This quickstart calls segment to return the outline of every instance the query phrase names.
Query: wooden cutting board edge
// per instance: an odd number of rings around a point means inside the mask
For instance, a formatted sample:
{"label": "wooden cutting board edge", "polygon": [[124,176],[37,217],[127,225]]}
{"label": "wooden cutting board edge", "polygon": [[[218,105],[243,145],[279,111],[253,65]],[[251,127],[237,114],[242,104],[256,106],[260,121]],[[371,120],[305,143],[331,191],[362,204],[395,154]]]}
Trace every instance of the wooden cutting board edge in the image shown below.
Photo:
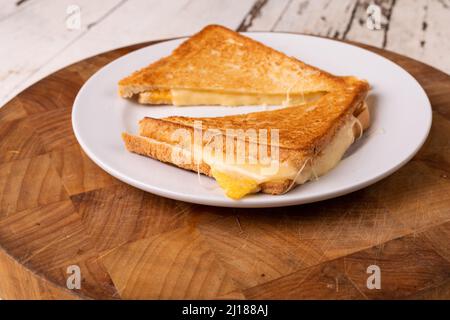
{"label": "wooden cutting board edge", "polygon": [[[0,260],[2,272],[2,281],[3,285],[0,286],[0,297],[9,298],[64,299],[75,298],[90,299],[91,297],[69,290],[46,278],[38,272],[30,269],[25,265],[21,264],[17,259],[1,246],[0,251]],[[25,96],[24,101],[30,98],[29,96],[39,83],[64,72],[64,70],[70,69],[87,61],[101,60],[100,64],[103,65],[118,57],[135,50],[143,47],[172,39],[167,39],[129,46],[97,55],[78,62],[66,67],[43,79],[25,90],[10,101],[4,108],[0,109],[0,116],[7,109],[7,114],[0,118],[0,122],[10,118],[15,119],[22,119],[21,112],[24,116],[35,115],[36,110],[29,110],[22,102],[16,103],[19,98]],[[416,79],[420,78],[420,74],[423,72],[428,75],[432,75],[441,82],[450,83],[450,77],[444,73],[430,66],[406,57],[380,49],[365,45],[349,42],[349,43],[369,50],[387,57],[404,66],[410,64],[411,68],[405,67]],[[20,109],[15,116],[10,109],[9,105],[18,105]],[[448,112],[449,105],[445,104],[447,109],[437,110],[442,115]],[[423,84],[426,91],[432,89],[432,83]],[[5,285],[5,278],[13,280]],[[22,286],[25,282],[27,286]],[[430,97],[433,103],[433,97]]]}

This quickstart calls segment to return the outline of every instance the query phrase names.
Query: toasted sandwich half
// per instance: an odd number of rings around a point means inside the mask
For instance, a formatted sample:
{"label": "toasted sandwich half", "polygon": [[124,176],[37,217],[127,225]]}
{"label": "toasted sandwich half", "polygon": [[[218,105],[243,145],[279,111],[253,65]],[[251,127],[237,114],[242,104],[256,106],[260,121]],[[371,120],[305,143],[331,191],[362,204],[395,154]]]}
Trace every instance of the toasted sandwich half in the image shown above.
{"label": "toasted sandwich half", "polygon": [[252,39],[221,26],[210,25],[184,42],[168,56],[159,60],[121,80],[119,84],[119,95],[125,98],[136,98],[141,104],[198,105],[224,105],[228,106],[249,105],[297,105],[314,100],[342,85],[343,79],[297,60]]}
{"label": "toasted sandwich half", "polygon": [[[349,77],[344,79],[346,84],[316,100],[305,105],[253,113],[212,118],[169,117],[160,119],[144,118],[139,123],[139,135],[123,134],[123,139],[128,150],[146,156],[215,178],[228,197],[238,199],[250,193],[262,192],[272,194],[282,194],[292,189],[295,185],[302,184],[326,173],[337,165],[348,148],[370,123],[368,110],[364,101],[369,88],[367,82]],[[276,129],[279,138],[275,142],[271,139],[262,139],[257,135],[247,134],[249,130],[264,131],[271,136]],[[236,161],[239,151],[244,150],[244,161]],[[202,133],[199,139],[194,138],[200,122]],[[228,158],[230,141],[234,146],[231,152],[232,156]],[[220,142],[211,148],[211,141]],[[206,130],[214,134],[205,135]],[[238,145],[245,146],[239,150]],[[238,133],[244,131],[244,135]]]}

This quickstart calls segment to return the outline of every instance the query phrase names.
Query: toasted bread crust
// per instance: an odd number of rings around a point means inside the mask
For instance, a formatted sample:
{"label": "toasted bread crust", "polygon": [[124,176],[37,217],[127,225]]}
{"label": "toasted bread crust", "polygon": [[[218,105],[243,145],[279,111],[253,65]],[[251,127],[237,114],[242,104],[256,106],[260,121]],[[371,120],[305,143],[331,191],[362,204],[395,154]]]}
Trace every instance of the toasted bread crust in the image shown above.
{"label": "toasted bread crust", "polygon": [[[172,158],[173,146],[168,144],[159,143],[156,141],[145,137],[132,135],[127,133],[123,133],[122,138],[128,151],[153,158],[162,162],[172,164],[184,169],[200,173],[211,177],[210,166],[203,162],[198,165],[194,163],[185,163],[181,162],[175,163]],[[260,184],[261,192],[275,195],[284,193],[290,185],[291,180],[281,180],[283,181],[269,182]]]}
{"label": "toasted bread crust", "polygon": [[367,94],[368,86],[366,82],[349,79],[348,85],[324,96],[318,100],[305,106],[284,108],[276,110],[229,116],[209,118],[169,117],[161,119],[145,118],[140,121],[140,135],[169,143],[180,142],[174,140],[172,134],[179,129],[188,130],[192,134],[196,120],[201,122],[203,132],[209,129],[218,130],[225,136],[227,129],[251,128],[256,130],[265,129],[269,132],[274,129],[279,129],[279,142],[280,152],[293,160],[301,155],[298,162],[302,164],[303,158],[313,156],[323,148],[347,119],[354,114],[363,102]]}
{"label": "toasted bread crust", "polygon": [[[174,161],[174,158],[172,157],[174,145],[169,142],[159,141],[143,136],[137,136],[126,133],[122,133],[122,137],[128,151],[153,158],[157,160],[177,166],[184,169],[211,176],[210,167],[209,165],[202,161],[198,165],[194,163]],[[286,179],[287,180],[263,182],[260,186],[261,192],[274,195],[283,194],[288,191],[292,184],[292,180]],[[357,110],[358,112],[357,116],[365,130],[370,125],[367,121],[369,118],[369,111],[365,105]],[[289,151],[285,151],[289,156],[284,155],[280,157],[283,159],[280,161],[290,161],[290,159],[302,159],[303,162],[305,158],[300,158],[298,154],[290,154]],[[354,131],[356,137],[360,135],[360,131]]]}
{"label": "toasted bread crust", "polygon": [[[174,146],[168,142],[157,141],[147,137],[141,136],[137,136],[126,133],[122,133],[122,137],[128,151],[153,158],[154,159],[177,166],[184,169],[211,176],[210,166],[203,161],[198,164],[190,163],[176,162],[172,157],[173,149]],[[265,182],[260,185],[261,192],[274,195],[282,194],[288,191],[292,184],[292,180],[287,179],[280,181],[271,181]],[[366,105],[358,108],[356,115],[360,121],[364,130],[368,128],[370,124],[368,121],[370,118],[368,109]],[[355,136],[359,136],[360,132],[358,131],[354,131]]]}
{"label": "toasted bread crust", "polygon": [[[168,56],[159,60],[121,80],[119,84],[119,94],[123,97],[130,97],[136,94],[153,90],[170,89],[203,89],[242,93],[286,94],[287,90],[294,93],[323,91],[331,91],[344,82],[343,78],[332,75],[324,71],[297,60],[252,39],[221,26],[211,24],[184,42]],[[153,99],[147,95],[143,95],[140,100],[153,103]],[[161,103],[156,99],[154,103]]]}

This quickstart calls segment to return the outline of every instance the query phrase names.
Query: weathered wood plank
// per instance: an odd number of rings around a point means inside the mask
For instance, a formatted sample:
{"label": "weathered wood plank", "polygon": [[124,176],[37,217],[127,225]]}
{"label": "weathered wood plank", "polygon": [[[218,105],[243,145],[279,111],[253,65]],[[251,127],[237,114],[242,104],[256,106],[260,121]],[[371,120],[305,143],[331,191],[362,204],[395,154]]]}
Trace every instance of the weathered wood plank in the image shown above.
{"label": "weathered wood plank", "polygon": [[[101,1],[78,0],[77,4],[82,8],[82,28],[78,30],[68,30],[65,25],[66,9],[73,1],[69,0],[54,1],[50,0],[40,0],[31,2],[17,14],[0,22],[0,37],[2,41],[2,50],[0,50],[0,60],[9,62],[0,64],[0,104],[1,106],[10,98],[32,83],[30,79],[36,72],[64,50],[68,46],[89,30],[89,25],[98,21],[108,14],[111,8],[119,4],[121,0]],[[70,59],[65,61],[69,63]]]}
{"label": "weathered wood plank", "polygon": [[275,25],[282,15],[287,8],[291,0],[280,0],[276,1],[262,0],[258,0],[255,4],[251,10],[244,19],[238,29],[240,31],[265,31],[272,30]]}
{"label": "weathered wood plank", "polygon": [[275,31],[281,31],[300,32],[304,33],[330,37],[342,37],[346,32],[348,24],[352,21],[357,3],[353,0],[331,1],[313,1],[295,0],[291,2],[281,18],[276,24],[273,29]]}
{"label": "weathered wood plank", "polygon": [[[254,0],[211,1],[201,0],[190,1],[184,0],[180,1],[136,0],[125,3],[120,9],[114,12],[98,25],[93,26],[87,34],[68,47],[57,57],[51,61],[37,73],[33,79],[37,80],[50,73],[67,65],[67,61],[77,61],[96,54],[133,43],[139,43],[153,40],[190,35],[196,32],[206,25],[213,23],[221,24],[234,29],[238,27],[242,20],[253,4]],[[130,15],[135,20],[141,23],[130,24]],[[157,15],[149,17],[149,13],[154,11],[158,8]]]}
{"label": "weathered wood plank", "polygon": [[[281,2],[275,1],[266,2],[254,17],[247,17],[247,19],[253,18],[247,30],[267,30],[295,32],[352,40],[361,42],[381,47],[383,43],[384,35],[384,29],[380,30],[371,30],[366,27],[367,7],[374,1],[366,0],[352,0],[340,1],[320,0],[318,1],[293,0]],[[388,26],[390,10],[394,1],[392,0],[381,0],[376,2],[380,5],[381,11],[381,26]],[[275,6],[279,11],[273,10]],[[280,15],[276,17],[275,13]]]}
{"label": "weathered wood plank", "polygon": [[440,1],[416,0],[398,0],[392,14],[389,31],[387,37],[386,49],[405,54],[411,57],[425,62],[438,68],[450,74],[450,61],[448,54],[450,51],[450,36],[449,32],[450,16],[450,1],[446,0]]}
{"label": "weathered wood plank", "polygon": [[32,3],[30,0],[3,0],[2,3],[0,10],[0,21],[11,17],[17,13],[21,12],[22,9],[26,7]]}
{"label": "weathered wood plank", "polygon": [[[125,0],[77,1],[81,9],[82,30],[68,31],[63,24],[67,5],[72,4],[70,0],[58,1],[57,5],[50,1],[40,0],[40,12],[32,5],[10,22],[0,23],[0,37],[7,33],[7,50],[0,51],[0,59],[12,62],[0,68],[0,75],[5,73],[5,86],[0,87],[0,105],[29,85],[49,74],[71,63],[105,51],[135,43],[193,34],[207,24],[216,23],[236,29],[254,4],[255,0],[210,1],[206,0],[181,0],[177,1],[139,0],[129,1]],[[31,43],[36,43],[39,54],[34,50],[25,50],[18,54],[10,55],[19,48],[26,48]],[[42,22],[38,32],[35,28]],[[58,15],[62,19],[55,19]]]}
{"label": "weathered wood plank", "polygon": [[[444,0],[379,0],[375,1],[367,0],[346,0],[342,1],[328,0],[286,0],[280,1],[271,0],[267,1],[259,1],[252,12],[247,15],[242,26],[242,30],[257,31],[265,31],[269,30],[304,33],[354,41],[388,49],[414,58],[429,64],[450,74],[450,61],[447,56],[450,51],[450,38],[447,31],[450,27],[450,0]],[[381,30],[372,30],[367,27],[366,23],[368,15],[367,8],[371,4],[379,5],[381,13],[380,18]]]}
{"label": "weathered wood plank", "polygon": [[395,51],[406,51],[415,56],[423,54],[424,48],[424,36],[427,25],[428,3],[430,1],[424,0],[404,1],[398,0],[392,14],[390,27],[387,36],[385,47],[390,50]]}
{"label": "weathered wood plank", "polygon": [[395,4],[395,0],[386,0],[376,1],[380,8],[380,30],[374,29],[372,30],[367,27],[367,10],[369,5],[373,3],[373,1],[367,0],[358,0],[354,16],[350,24],[348,24],[348,32],[340,39],[346,39],[367,44],[378,47],[382,47],[386,40],[388,30],[389,30],[392,8]]}
{"label": "weathered wood plank", "polygon": [[[188,0],[162,2],[157,0],[135,0],[126,2],[120,9],[112,13],[100,23],[92,26],[91,30],[82,38],[64,51],[64,55],[70,60],[74,60],[133,43],[189,35],[197,31],[207,24],[215,23],[222,24],[231,28],[236,28],[253,5],[254,0],[213,1],[203,0],[188,1]],[[131,18],[140,23],[129,23]],[[76,48],[84,48],[83,53]],[[150,17],[151,12],[155,12]]]}

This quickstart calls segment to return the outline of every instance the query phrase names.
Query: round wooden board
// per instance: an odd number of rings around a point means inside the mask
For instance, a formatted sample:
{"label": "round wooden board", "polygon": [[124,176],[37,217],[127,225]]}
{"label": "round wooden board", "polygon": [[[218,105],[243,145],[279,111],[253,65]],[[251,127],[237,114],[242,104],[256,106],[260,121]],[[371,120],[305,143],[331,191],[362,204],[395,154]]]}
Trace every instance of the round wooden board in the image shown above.
{"label": "round wooden board", "polygon": [[[76,94],[85,81],[103,65],[148,43],[116,50],[90,58],[60,70],[25,90],[0,110],[0,297],[4,299],[21,298],[83,298],[119,299],[190,298],[276,299],[319,298],[357,299],[362,298],[450,298],[450,141],[450,76],[409,58],[375,48],[362,46],[394,61],[410,72],[426,90],[433,107],[433,125],[427,142],[414,159],[394,174],[375,185],[343,197],[307,205],[273,209],[229,209],[195,205],[167,199],[138,190],[111,177],[90,161],[81,150],[73,134],[71,124],[71,108]],[[381,271],[381,289],[368,289],[366,285],[369,265],[378,265]],[[81,289],[67,290],[68,266],[79,266],[81,274]]]}

